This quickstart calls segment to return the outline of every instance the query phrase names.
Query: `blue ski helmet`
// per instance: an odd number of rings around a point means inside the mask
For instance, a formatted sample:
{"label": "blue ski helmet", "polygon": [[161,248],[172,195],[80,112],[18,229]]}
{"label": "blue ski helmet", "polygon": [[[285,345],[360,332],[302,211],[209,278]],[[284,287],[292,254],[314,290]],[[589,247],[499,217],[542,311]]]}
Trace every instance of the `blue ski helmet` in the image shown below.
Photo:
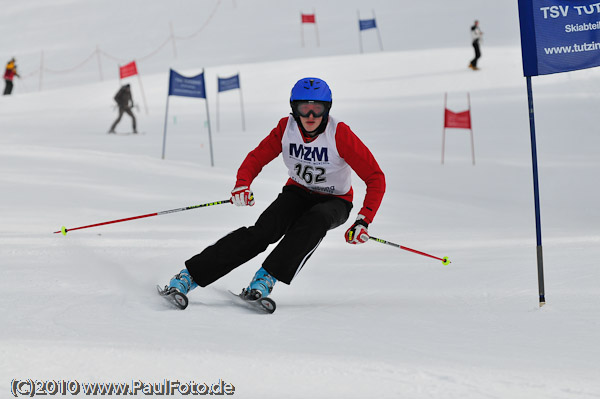
{"label": "blue ski helmet", "polygon": [[[303,134],[320,134],[325,131],[329,119],[328,115],[332,104],[332,94],[330,88],[324,80],[312,77],[309,77],[298,80],[291,91],[290,99],[290,103],[292,110],[292,114]],[[297,108],[302,102],[314,102],[323,103],[325,107],[325,110],[322,116],[322,120],[315,132],[306,132],[300,120],[300,115]]]}
{"label": "blue ski helmet", "polygon": [[294,86],[291,91],[290,102],[297,101],[318,101],[332,103],[332,94],[330,88],[324,80],[312,77],[308,77],[299,80]]}

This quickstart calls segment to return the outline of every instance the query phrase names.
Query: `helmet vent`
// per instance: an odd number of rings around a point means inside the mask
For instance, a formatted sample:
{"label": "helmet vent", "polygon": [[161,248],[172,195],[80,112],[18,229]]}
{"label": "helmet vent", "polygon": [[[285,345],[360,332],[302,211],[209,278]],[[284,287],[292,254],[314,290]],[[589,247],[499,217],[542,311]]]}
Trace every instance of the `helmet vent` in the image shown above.
{"label": "helmet vent", "polygon": [[299,100],[306,101],[316,101],[331,102],[331,91],[326,82],[321,79],[312,77],[308,77],[298,81],[291,90],[290,101],[295,101]]}

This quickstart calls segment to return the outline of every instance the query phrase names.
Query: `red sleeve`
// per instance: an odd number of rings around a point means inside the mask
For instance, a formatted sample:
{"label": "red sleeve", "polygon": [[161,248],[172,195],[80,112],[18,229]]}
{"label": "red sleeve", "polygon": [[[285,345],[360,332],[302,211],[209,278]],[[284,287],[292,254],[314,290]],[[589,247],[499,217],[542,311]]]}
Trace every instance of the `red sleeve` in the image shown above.
{"label": "red sleeve", "polygon": [[278,124],[270,133],[267,137],[262,140],[258,146],[247,155],[237,172],[237,179],[234,187],[243,186],[249,187],[258,174],[261,172],[262,168],[270,162],[280,154],[282,150],[282,138],[288,123],[289,117],[285,117],[280,120]]}
{"label": "red sleeve", "polygon": [[386,186],[384,174],[370,151],[364,144],[345,123],[340,122],[337,126],[336,135],[336,144],[338,152],[340,155],[366,184],[366,193],[362,207],[359,213],[364,215],[367,223],[371,223],[375,216],[383,198]]}

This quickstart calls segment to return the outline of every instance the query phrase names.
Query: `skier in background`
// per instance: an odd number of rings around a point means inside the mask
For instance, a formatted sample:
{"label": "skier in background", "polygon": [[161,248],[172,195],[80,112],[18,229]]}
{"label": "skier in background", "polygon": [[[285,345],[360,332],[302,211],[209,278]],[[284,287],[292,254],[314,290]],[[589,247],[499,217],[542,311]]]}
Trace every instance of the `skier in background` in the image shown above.
{"label": "skier in background", "polygon": [[331,91],[326,82],[317,78],[305,78],[298,81],[292,89],[290,101],[292,114],[282,119],[266,138],[248,154],[238,170],[230,200],[237,206],[253,206],[255,202],[250,186],[265,165],[281,154],[290,176],[280,194],[260,216],[254,226],[238,228],[184,263],[186,268],[172,278],[165,290],[171,292],[178,291],[185,294],[198,286],[204,287],[209,285],[266,250],[269,245],[279,242],[263,263],[242,295],[246,300],[257,300],[268,296],[278,280],[289,285],[316,249],[328,231],[346,223],[352,209],[353,191],[350,180],[352,169],[367,185],[363,204],[355,221],[345,233],[345,240],[351,244],[360,244],[369,241],[368,227],[374,218],[385,192],[385,176],[370,151],[346,124],[329,116],[332,100]]}
{"label": "skier in background", "polygon": [[478,59],[481,57],[480,46],[480,41],[482,38],[483,34],[479,27],[479,21],[475,19],[473,27],[471,25],[471,31],[472,43],[475,53],[474,59],[470,62],[469,67],[474,70],[480,70],[477,66]]}
{"label": "skier in background", "polygon": [[3,94],[4,95],[11,95],[13,88],[13,80],[15,76],[21,78],[17,71],[16,62],[14,57],[7,63],[4,75],[5,84],[5,88]]}
{"label": "skier in background", "polygon": [[120,88],[114,98],[119,108],[119,113],[118,117],[111,127],[108,133],[116,133],[115,129],[117,125],[120,121],[124,113],[127,113],[132,119],[132,123],[133,133],[137,133],[136,124],[136,119],[132,111],[133,103],[131,91],[130,84],[126,84]]}

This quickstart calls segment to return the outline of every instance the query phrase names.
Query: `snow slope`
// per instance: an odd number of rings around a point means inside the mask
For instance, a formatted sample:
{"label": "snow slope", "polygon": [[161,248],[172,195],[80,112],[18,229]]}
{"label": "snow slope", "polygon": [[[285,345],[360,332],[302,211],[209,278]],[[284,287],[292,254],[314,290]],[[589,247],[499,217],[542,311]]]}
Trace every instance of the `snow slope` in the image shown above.
{"label": "snow slope", "polygon": [[[169,19],[194,32],[193,10],[203,22],[218,5],[199,41],[211,39],[208,59],[182,45],[174,62],[168,53],[140,64],[149,113],[145,114],[137,79],[132,80],[141,135],[106,135],[115,114],[111,101],[119,82],[112,75],[96,82],[98,69],[78,70],[67,79],[47,73],[43,91],[38,91],[36,74],[16,82],[16,95],[0,98],[0,279],[2,328],[0,332],[0,397],[9,397],[14,379],[63,380],[86,382],[159,383],[166,379],[210,384],[223,380],[235,386],[234,398],[600,398],[598,357],[600,256],[598,166],[598,71],[589,70],[534,79],[547,305],[538,307],[534,217],[527,101],[521,69],[516,4],[501,1],[488,6],[467,0],[437,4],[429,23],[426,4],[413,6],[410,19],[399,2],[377,1],[360,12],[376,10],[387,52],[373,50],[359,56],[356,43],[340,45],[344,36],[328,18],[355,17],[359,2],[326,1],[317,6],[322,48],[299,47],[298,7],[309,13],[315,4],[260,1],[203,1],[201,6],[172,1],[173,7],[130,0],[117,9],[117,2],[64,1],[53,4],[30,0],[11,4],[2,15],[1,41],[19,43],[5,58],[15,54],[24,73],[39,64],[39,47],[50,45],[65,69],[98,45],[126,55],[153,45],[165,36]],[[375,236],[453,260],[450,265],[373,242],[349,247],[342,238],[347,225],[331,232],[291,286],[277,285],[272,295],[279,307],[273,316],[257,315],[233,304],[227,291],[244,288],[264,258],[263,254],[209,287],[192,292],[186,311],[171,310],[155,293],[155,284],[166,284],[188,258],[238,226],[251,224],[279,191],[287,176],[279,158],[266,167],[252,186],[258,203],[252,209],[223,205],[72,232],[65,237],[52,231],[228,198],[240,162],[288,111],[289,90],[298,77],[318,75],[330,83],[335,97],[332,114],[348,123],[374,153],[387,176],[387,194],[370,231]],[[204,102],[193,99],[171,97],[165,161],[161,157],[169,66],[191,76],[206,66],[215,166],[211,168]],[[463,110],[469,91],[472,103],[476,164],[472,166],[468,131],[448,130],[445,166],[440,163],[444,92],[452,109]],[[247,129],[241,130],[238,93],[222,93],[220,131],[215,130],[216,77],[241,72]],[[487,36],[479,73],[465,68],[472,54],[464,27],[478,17]],[[124,44],[122,25],[133,14],[142,16]],[[364,184],[355,176],[355,216],[364,195]],[[429,27],[409,41],[403,30],[418,31],[425,25]],[[126,115],[116,131],[126,133],[130,122]],[[251,24],[268,14],[267,22]]]}

